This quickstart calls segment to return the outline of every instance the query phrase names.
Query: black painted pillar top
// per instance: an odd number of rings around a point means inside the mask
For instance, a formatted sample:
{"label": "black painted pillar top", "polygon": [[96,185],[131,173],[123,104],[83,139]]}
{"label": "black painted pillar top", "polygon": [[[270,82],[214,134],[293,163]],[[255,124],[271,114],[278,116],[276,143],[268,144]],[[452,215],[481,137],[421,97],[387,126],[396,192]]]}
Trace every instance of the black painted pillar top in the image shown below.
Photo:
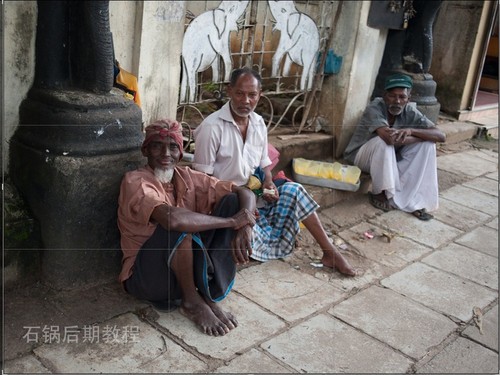
{"label": "black painted pillar top", "polygon": [[[408,27],[405,29],[389,29],[383,56],[372,97],[382,96],[384,91],[384,82],[386,77],[395,73],[403,73],[411,75],[414,80],[415,87],[412,91],[412,97],[417,101],[436,103],[436,98],[434,97],[435,87],[435,83],[429,73],[432,57],[433,42],[432,37],[432,31],[436,16],[443,0],[414,0],[404,2],[406,7],[404,12],[411,10],[414,15],[408,22]],[[420,90],[418,81],[427,81],[423,84],[430,87]]]}
{"label": "black painted pillar top", "polygon": [[437,13],[442,3],[442,0],[425,1],[423,0],[414,0],[413,5],[416,12],[414,18],[410,22],[407,32],[403,55],[403,68],[408,71],[414,73],[428,73],[431,65],[433,44],[432,39],[432,30],[434,21]]}
{"label": "black painted pillar top", "polygon": [[106,93],[110,91],[113,85],[114,76],[113,45],[109,24],[109,1],[73,1],[38,1],[38,18],[36,42],[36,62],[34,88],[47,89],[82,89],[97,93]]}
{"label": "black painted pillar top", "polygon": [[61,89],[67,87],[70,82],[69,49],[69,1],[38,1],[38,14],[36,38],[35,51],[36,56],[34,86],[33,87],[44,89]]}

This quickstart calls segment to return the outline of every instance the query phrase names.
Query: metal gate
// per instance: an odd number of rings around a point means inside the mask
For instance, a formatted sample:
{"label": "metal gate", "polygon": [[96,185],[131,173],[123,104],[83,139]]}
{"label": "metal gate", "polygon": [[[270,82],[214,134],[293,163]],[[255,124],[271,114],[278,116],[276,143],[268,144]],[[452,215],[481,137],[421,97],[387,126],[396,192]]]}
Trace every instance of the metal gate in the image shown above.
{"label": "metal gate", "polygon": [[323,68],[332,36],[334,23],[337,19],[341,5],[339,1],[191,1],[187,2],[186,23],[182,52],[182,73],[178,112],[177,116],[184,126],[195,127],[209,114],[225,103],[225,87],[232,69],[248,66],[259,72],[263,82],[263,94],[256,111],[265,118],[269,133],[280,127],[288,127],[299,133],[310,126],[318,114],[317,104],[323,81],[324,73]]}

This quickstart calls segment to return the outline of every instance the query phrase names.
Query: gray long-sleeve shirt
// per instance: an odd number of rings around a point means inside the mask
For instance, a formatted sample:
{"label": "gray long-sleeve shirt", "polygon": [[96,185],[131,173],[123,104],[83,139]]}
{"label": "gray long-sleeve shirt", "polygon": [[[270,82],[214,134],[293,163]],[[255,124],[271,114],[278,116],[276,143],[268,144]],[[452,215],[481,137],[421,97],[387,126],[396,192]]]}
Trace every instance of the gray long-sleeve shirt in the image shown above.
{"label": "gray long-sleeve shirt", "polygon": [[[377,136],[376,129],[382,127],[389,126],[387,115],[387,108],[383,99],[379,97],[374,99],[366,108],[359,123],[358,124],[350,141],[344,152],[344,159],[349,162],[353,163],[359,148],[372,138]],[[401,114],[397,116],[392,127],[396,129],[401,128],[433,128],[435,125],[424,115],[419,111],[413,103],[408,103],[404,108]]]}

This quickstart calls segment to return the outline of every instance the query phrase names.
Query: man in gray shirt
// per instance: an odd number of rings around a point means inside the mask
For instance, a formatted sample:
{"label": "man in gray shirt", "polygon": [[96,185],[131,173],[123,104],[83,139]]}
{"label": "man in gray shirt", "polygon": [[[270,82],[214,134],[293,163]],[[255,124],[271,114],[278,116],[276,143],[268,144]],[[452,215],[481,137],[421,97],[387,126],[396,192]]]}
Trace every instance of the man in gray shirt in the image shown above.
{"label": "man in gray shirt", "polygon": [[435,142],[445,142],[445,135],[413,105],[409,104],[411,89],[413,83],[411,77],[403,74],[395,74],[386,79],[384,96],[373,100],[367,107],[344,153],[345,159],[371,175],[372,181],[372,190],[369,194],[370,203],[377,208],[387,211],[396,208],[412,214],[422,220],[430,220],[433,216],[428,212],[438,209],[438,187]]}

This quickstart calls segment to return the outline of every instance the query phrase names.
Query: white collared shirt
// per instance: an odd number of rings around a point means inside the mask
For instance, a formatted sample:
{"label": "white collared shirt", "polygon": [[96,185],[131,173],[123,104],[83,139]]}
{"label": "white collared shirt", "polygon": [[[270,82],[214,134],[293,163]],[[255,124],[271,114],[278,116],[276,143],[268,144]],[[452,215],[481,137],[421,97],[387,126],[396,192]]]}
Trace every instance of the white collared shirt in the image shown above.
{"label": "white collared shirt", "polygon": [[230,112],[229,101],[221,109],[208,116],[194,131],[195,145],[194,161],[192,165],[194,169],[212,175],[218,179],[232,181],[238,185],[245,185],[257,167],[265,167],[272,164],[268,154],[267,128],[262,117],[253,112],[249,115],[249,123],[245,142],[244,142],[239,128]]}

